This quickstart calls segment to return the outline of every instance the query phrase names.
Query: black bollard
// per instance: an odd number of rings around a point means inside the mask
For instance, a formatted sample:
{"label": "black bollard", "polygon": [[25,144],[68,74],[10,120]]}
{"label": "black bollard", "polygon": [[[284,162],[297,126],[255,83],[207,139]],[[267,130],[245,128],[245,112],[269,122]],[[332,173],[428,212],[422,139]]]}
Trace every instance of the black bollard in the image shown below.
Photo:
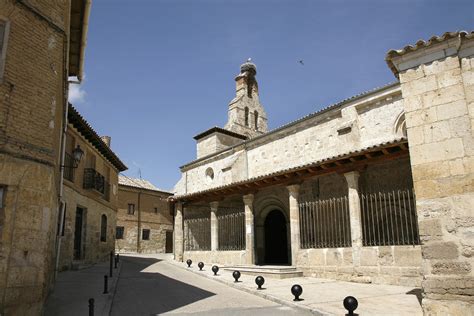
{"label": "black bollard", "polygon": [[103,294],[108,294],[108,276],[106,275],[104,275],[104,289]]}
{"label": "black bollard", "polygon": [[116,257],[118,264],[120,262],[120,258],[119,253],[117,253]]}
{"label": "black bollard", "polygon": [[295,297],[293,301],[300,301],[303,300],[299,298],[301,295],[303,291],[302,287],[300,285],[296,284],[297,285],[293,285],[291,289],[291,292]]}
{"label": "black bollard", "polygon": [[113,277],[113,260],[114,254],[112,250],[110,253],[109,271],[109,276],[112,277]]}
{"label": "black bollard", "polygon": [[204,266],[204,263],[203,262],[199,262],[198,265],[198,266],[200,270],[201,272]]}
{"label": "black bollard", "polygon": [[118,261],[117,257],[115,257],[114,262],[114,268],[117,269],[118,265]]}
{"label": "black bollard", "polygon": [[95,299],[91,298],[88,300],[89,306],[88,304],[89,310],[89,316],[94,316],[94,300]]}
{"label": "black bollard", "polygon": [[265,280],[262,276],[257,276],[255,280],[255,282],[258,286],[257,290],[261,290],[263,289],[262,286],[264,284]]}
{"label": "black bollard", "polygon": [[218,271],[219,271],[219,270],[218,266],[214,265],[212,268],[213,273],[214,271],[214,276],[216,276]]}
{"label": "black bollard", "polygon": [[348,313],[344,315],[348,316],[355,316],[359,315],[353,312],[358,308],[358,302],[356,298],[352,296],[348,296],[343,300],[343,304],[344,308],[348,311]]}
{"label": "black bollard", "polygon": [[188,268],[190,268],[192,263],[192,260],[190,259],[189,258],[186,262],[188,266]]}
{"label": "black bollard", "polygon": [[234,281],[235,283],[239,282],[238,279],[240,278],[241,274],[240,272],[236,270],[237,271],[234,271],[232,275],[234,276],[232,277],[236,280]]}

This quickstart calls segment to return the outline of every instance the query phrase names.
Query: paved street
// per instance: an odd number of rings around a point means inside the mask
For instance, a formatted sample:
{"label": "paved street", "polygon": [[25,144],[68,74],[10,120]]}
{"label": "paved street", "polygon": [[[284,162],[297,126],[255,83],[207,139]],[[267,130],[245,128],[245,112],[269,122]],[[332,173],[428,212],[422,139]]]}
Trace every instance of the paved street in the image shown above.
{"label": "paved street", "polygon": [[111,315],[153,315],[157,314],[172,315],[294,315],[311,315],[310,313],[290,308],[235,289],[215,281],[204,278],[160,259],[122,256],[122,265],[119,279],[112,304]]}
{"label": "paved street", "polygon": [[[342,306],[342,299],[348,295],[355,295],[359,301],[359,307],[356,312],[365,315],[422,315],[419,300],[419,290],[407,287],[384,285],[354,283],[305,277],[288,279],[267,279],[264,285],[265,291],[255,291],[254,276],[242,275],[240,283],[234,283],[230,271],[220,270],[217,277],[213,276],[208,264],[199,272],[195,262],[189,270],[184,263],[172,261],[170,255],[123,255],[111,281],[108,294],[103,294],[103,275],[108,272],[108,263],[98,264],[80,271],[69,271],[60,273],[55,291],[51,294],[46,305],[45,315],[63,316],[87,315],[87,300],[92,297],[96,300],[95,315],[177,315],[312,315],[311,310],[316,314],[327,315],[344,315],[345,311]],[[301,284],[304,289],[301,302],[294,303],[288,289],[295,283]],[[389,311],[386,306],[392,306]]]}

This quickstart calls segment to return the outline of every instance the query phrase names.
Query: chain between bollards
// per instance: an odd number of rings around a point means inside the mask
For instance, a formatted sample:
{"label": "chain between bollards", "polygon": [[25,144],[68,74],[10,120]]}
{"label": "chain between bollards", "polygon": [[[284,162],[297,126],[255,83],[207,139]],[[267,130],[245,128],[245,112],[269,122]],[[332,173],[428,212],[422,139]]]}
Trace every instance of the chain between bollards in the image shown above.
{"label": "chain between bollards", "polygon": [[104,275],[104,289],[103,294],[108,294],[108,276],[106,275]]}
{"label": "chain between bollards", "polygon": [[110,253],[109,271],[109,276],[112,277],[113,277],[113,261],[114,253],[112,250]]}
{"label": "chain between bollards", "polygon": [[91,298],[88,300],[89,306],[88,304],[89,310],[89,316],[94,316],[94,300],[95,299]]}

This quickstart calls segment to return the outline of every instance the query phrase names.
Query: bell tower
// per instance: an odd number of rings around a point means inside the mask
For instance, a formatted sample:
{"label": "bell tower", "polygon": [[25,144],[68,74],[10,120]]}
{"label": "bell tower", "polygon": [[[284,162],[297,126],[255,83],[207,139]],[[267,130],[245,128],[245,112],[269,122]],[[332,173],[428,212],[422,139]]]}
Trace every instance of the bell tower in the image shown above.
{"label": "bell tower", "polygon": [[228,130],[251,138],[265,133],[268,131],[267,124],[267,117],[263,107],[259,102],[258,85],[255,77],[257,72],[256,66],[249,58],[240,68],[240,72],[235,79],[236,83],[236,97],[229,103],[228,114],[228,121],[224,128]]}

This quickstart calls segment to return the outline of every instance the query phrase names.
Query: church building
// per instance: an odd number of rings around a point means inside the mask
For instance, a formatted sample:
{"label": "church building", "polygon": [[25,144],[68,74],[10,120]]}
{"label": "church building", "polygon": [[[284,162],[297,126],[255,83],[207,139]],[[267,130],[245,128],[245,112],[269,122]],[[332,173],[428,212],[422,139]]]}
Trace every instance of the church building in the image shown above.
{"label": "church building", "polygon": [[288,272],[312,276],[359,282],[423,287],[423,308],[426,313],[458,312],[465,315],[473,309],[474,269],[473,213],[474,197],[474,34],[470,32],[452,32],[388,53],[385,59],[397,82],[349,98],[270,131],[267,127],[267,115],[259,99],[257,68],[250,60],[243,64],[236,78],[236,96],[228,105],[228,121],[224,128],[214,127],[195,136],[197,147],[197,158],[181,167],[181,178],[175,187],[174,260],[191,260],[250,269],[256,266],[286,266]]}

